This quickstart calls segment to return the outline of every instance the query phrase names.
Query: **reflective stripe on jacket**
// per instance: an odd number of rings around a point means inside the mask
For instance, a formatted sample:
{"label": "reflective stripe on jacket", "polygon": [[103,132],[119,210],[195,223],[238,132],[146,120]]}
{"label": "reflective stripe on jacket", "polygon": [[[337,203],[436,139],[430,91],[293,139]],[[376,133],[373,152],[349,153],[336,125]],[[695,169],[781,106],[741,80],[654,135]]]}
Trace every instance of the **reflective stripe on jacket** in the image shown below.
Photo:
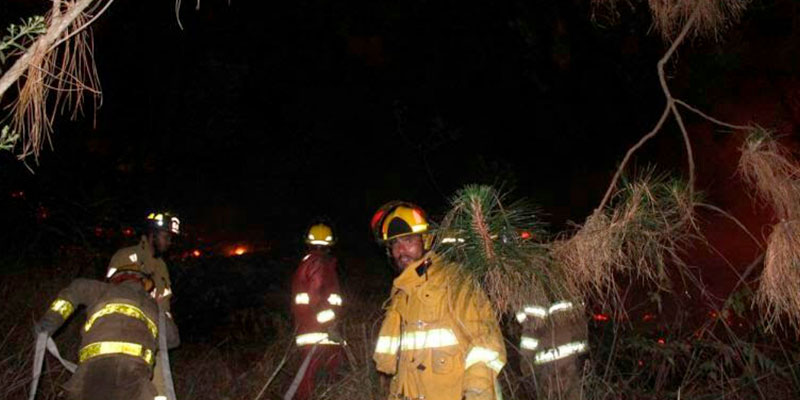
{"label": "reflective stripe on jacket", "polygon": [[313,343],[307,336],[301,338],[301,335],[313,334],[322,335],[330,325],[334,324],[339,316],[343,300],[340,292],[337,271],[337,259],[326,252],[318,250],[313,250],[303,258],[292,278],[292,303],[291,308],[298,336],[296,341],[299,346]]}
{"label": "reflective stripe on jacket", "polygon": [[[141,359],[147,361],[146,352],[156,353],[157,345],[157,338],[160,333],[157,327],[158,309],[156,302],[141,286],[138,281],[128,281],[116,284],[84,279],[76,279],[68,287],[61,291],[43,318],[51,320],[55,326],[60,326],[78,306],[85,305],[87,310],[87,319],[81,330],[82,337],[81,346],[83,360],[89,360],[95,356],[115,353],[133,355],[133,348],[140,345],[142,350],[137,350],[136,356],[141,355]],[[170,348],[179,345],[177,329],[172,320],[168,319],[166,334]],[[110,343],[120,343],[131,344],[124,346]]]}

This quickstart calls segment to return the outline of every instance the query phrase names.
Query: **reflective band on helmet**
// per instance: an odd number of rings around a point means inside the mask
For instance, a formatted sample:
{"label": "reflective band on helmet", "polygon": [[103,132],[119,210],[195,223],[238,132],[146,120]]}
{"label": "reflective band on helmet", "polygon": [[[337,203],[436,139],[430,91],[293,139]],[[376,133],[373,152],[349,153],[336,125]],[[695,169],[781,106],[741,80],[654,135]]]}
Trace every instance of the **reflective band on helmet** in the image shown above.
{"label": "reflective band on helmet", "polygon": [[375,351],[377,353],[383,354],[396,355],[400,345],[400,337],[396,336],[380,336],[378,339]]}
{"label": "reflective band on helmet", "polygon": [[298,335],[296,338],[296,343],[298,346],[318,344],[323,345],[338,345],[339,343],[332,341],[328,339],[328,334],[321,332],[315,332]]}
{"label": "reflective band on helmet", "polygon": [[313,245],[327,246],[331,243],[325,240],[310,240],[309,243]]}
{"label": "reflective band on helmet", "polygon": [[500,359],[499,353],[490,349],[482,347],[473,347],[467,355],[465,363],[465,370],[478,363],[483,363],[493,370],[498,374],[505,364]]}
{"label": "reflective band on helmet", "polygon": [[526,336],[522,336],[520,342],[520,348],[522,349],[529,350],[533,350],[537,349],[539,344],[539,340],[535,338]]}
{"label": "reflective band on helmet", "polygon": [[329,296],[327,300],[329,304],[337,306],[341,306],[342,304],[342,299],[339,294],[334,293]]}
{"label": "reflective band on helmet", "polygon": [[79,352],[79,362],[82,363],[92,358],[103,355],[114,354],[125,354],[143,359],[146,363],[151,364],[153,363],[153,355],[152,351],[148,349],[144,349],[142,345],[134,343],[109,341],[107,342],[100,342],[92,343],[82,348]]}
{"label": "reflective band on helmet", "polygon": [[407,332],[402,335],[401,348],[404,350],[417,350],[433,348],[437,348],[457,345],[458,341],[452,330],[444,328],[434,329],[422,331]]}
{"label": "reflective band on helmet", "polygon": [[423,232],[427,230],[428,226],[428,224],[416,224],[411,226],[413,232],[416,233]]}
{"label": "reflective band on helmet", "polygon": [[71,315],[74,310],[74,307],[72,303],[66,300],[58,298],[60,299],[56,299],[51,305],[49,309],[61,315],[64,320],[65,320]]}
{"label": "reflective band on helmet", "polygon": [[325,323],[335,319],[335,312],[332,310],[328,309],[317,313],[316,318],[319,323]]}
{"label": "reflective band on helmet", "polygon": [[295,297],[295,304],[309,304],[310,300],[308,293],[302,292],[303,293],[298,293]]}
{"label": "reflective band on helmet", "polygon": [[172,217],[170,223],[170,231],[175,234],[179,234],[180,230],[180,220],[176,217]]}
{"label": "reflective band on helmet", "polygon": [[580,341],[578,342],[572,342],[544,351],[538,352],[535,357],[535,364],[542,364],[550,362],[569,357],[576,354],[585,352],[588,344],[584,341]]}
{"label": "reflective band on helmet", "polygon": [[158,329],[155,323],[149,318],[138,308],[129,304],[119,303],[108,303],[90,317],[88,319],[83,329],[87,332],[92,328],[97,319],[110,314],[120,314],[140,320],[146,324],[154,338],[156,338],[158,334]]}

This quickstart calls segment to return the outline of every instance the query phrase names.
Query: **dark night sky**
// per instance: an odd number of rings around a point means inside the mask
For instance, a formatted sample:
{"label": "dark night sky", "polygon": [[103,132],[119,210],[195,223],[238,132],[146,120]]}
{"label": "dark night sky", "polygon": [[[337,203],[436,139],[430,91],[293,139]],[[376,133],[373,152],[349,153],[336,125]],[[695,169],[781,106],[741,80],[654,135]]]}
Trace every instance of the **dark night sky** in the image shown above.
{"label": "dark night sky", "polygon": [[[188,223],[209,230],[260,229],[275,237],[294,235],[315,215],[326,214],[353,238],[364,239],[370,213],[384,201],[400,198],[416,201],[435,212],[444,209],[446,198],[464,183],[507,181],[543,207],[557,227],[567,219],[581,220],[598,201],[615,166],[630,145],[653,126],[664,105],[654,68],[666,45],[650,28],[646,5],[624,12],[616,25],[600,17],[593,22],[589,1],[338,1],[310,0],[294,2],[203,1],[198,12],[185,0],[181,15],[185,30],[179,30],[169,1],[116,1],[95,26],[95,50],[105,99],[93,128],[91,115],[76,123],[60,120],[54,140],[55,152],[45,151],[33,176],[6,155],[1,156],[3,183],[11,187],[26,187],[52,197],[87,204],[106,199],[122,208],[122,218],[138,215],[150,205],[166,205],[184,214]],[[699,40],[681,50],[678,67],[670,69],[676,94],[707,110],[732,94],[731,87],[757,76],[794,76],[797,70],[797,23],[797,1],[756,1],[743,20],[719,42]],[[684,158],[675,129],[670,125],[661,139],[645,150],[643,157],[666,161],[664,169],[681,169]],[[32,13],[29,0],[5,1],[0,6],[0,23]]]}

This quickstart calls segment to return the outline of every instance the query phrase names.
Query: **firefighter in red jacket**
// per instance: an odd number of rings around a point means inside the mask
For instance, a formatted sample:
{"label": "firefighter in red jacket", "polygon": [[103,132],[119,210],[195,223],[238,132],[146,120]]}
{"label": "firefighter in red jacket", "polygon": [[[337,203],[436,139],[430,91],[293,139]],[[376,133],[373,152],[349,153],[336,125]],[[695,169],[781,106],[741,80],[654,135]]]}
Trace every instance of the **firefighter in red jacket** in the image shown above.
{"label": "firefighter in red jacket", "polygon": [[314,391],[314,380],[319,375],[330,374],[338,366],[341,352],[341,340],[336,329],[337,320],[340,316],[342,301],[337,274],[337,260],[329,251],[335,240],[331,227],[322,222],[309,227],[305,241],[309,247],[308,252],[303,258],[292,278],[292,310],[297,334],[295,343],[300,348],[303,361],[311,353],[311,358],[295,397],[300,400],[309,399]]}

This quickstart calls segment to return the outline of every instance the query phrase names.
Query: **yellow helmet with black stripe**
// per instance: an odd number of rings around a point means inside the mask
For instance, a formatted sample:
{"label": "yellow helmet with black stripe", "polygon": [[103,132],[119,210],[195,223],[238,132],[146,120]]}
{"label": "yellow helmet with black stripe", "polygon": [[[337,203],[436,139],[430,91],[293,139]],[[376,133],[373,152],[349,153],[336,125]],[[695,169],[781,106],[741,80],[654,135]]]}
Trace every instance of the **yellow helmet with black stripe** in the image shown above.
{"label": "yellow helmet with black stripe", "polygon": [[385,244],[393,239],[405,236],[417,234],[422,235],[426,251],[430,248],[431,239],[430,228],[430,223],[426,214],[423,209],[412,203],[396,201],[386,204],[377,211],[372,218],[371,225],[373,233],[378,241]]}

